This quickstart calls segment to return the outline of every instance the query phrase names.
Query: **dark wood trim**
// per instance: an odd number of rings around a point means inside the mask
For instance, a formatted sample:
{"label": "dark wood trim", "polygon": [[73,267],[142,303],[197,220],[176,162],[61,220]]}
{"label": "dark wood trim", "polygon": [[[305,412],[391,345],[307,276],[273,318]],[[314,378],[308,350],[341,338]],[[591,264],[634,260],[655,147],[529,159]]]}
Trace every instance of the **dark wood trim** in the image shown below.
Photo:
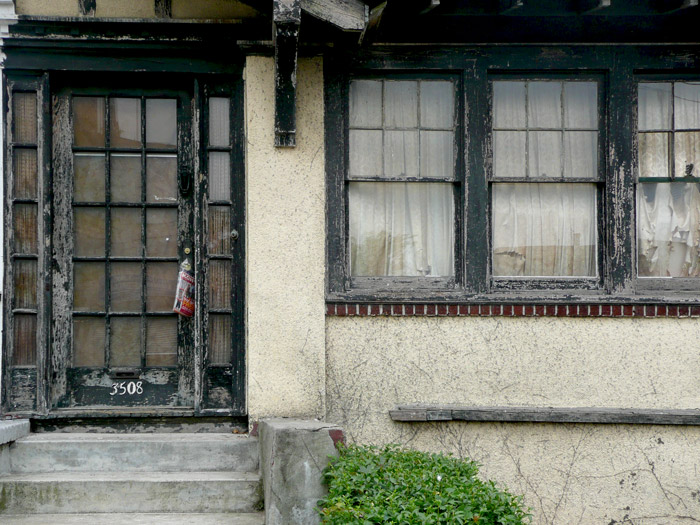
{"label": "dark wood trim", "polygon": [[402,422],[421,422],[452,421],[518,423],[558,423],[581,424],[615,424],[700,426],[700,410],[696,409],[675,410],[665,409],[651,409],[583,407],[500,407],[444,405],[407,405],[388,411],[392,420]]}
{"label": "dark wood trim", "polygon": [[78,0],[78,3],[80,11],[83,16],[91,16],[89,17],[95,16],[96,6],[96,0]]}
{"label": "dark wood trim", "polygon": [[154,6],[155,14],[157,18],[165,18],[167,19],[172,17],[172,0],[154,0]]}
{"label": "dark wood trim", "polygon": [[498,14],[506,14],[521,8],[524,6],[524,0],[496,0]]}
{"label": "dark wood trim", "polygon": [[301,0],[273,0],[273,37],[275,49],[275,147],[296,147],[296,99],[297,77],[297,60],[301,14]]}
{"label": "dark wood trim", "polygon": [[595,13],[603,9],[607,8],[611,6],[611,0],[579,0],[578,5],[578,11],[583,14]]}
{"label": "dark wood trim", "polygon": [[[378,29],[381,22],[382,16],[387,6],[388,1],[384,1],[371,9],[369,15],[367,22],[359,38],[359,45],[367,45],[371,43]],[[431,3],[432,8],[430,6],[424,11],[426,12],[436,6]],[[439,6],[439,0],[432,0],[432,2],[436,2]]]}
{"label": "dark wood trim", "polygon": [[670,13],[682,10],[700,5],[700,0],[655,0],[656,9],[661,13]]}

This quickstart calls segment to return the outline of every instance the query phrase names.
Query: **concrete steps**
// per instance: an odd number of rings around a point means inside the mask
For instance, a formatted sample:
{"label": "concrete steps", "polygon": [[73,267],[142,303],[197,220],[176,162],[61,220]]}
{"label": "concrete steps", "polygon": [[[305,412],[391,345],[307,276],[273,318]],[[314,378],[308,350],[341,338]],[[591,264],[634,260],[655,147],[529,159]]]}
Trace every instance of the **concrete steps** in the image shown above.
{"label": "concrete steps", "polygon": [[54,514],[32,515],[2,515],[2,525],[123,525],[127,523],[131,525],[264,525],[264,513],[196,513],[180,514],[121,513],[117,514]]}
{"label": "concrete steps", "polygon": [[[191,515],[188,524],[230,523],[235,524],[262,523],[258,513],[261,496],[257,439],[242,435],[222,434],[73,434],[46,433],[30,435],[13,443],[9,448],[10,472],[0,476],[0,523],[49,523],[56,525],[63,523],[113,523],[112,516],[127,514],[131,523],[186,523],[186,516]],[[84,521],[95,514],[100,515],[100,521]],[[208,521],[193,519],[193,515],[206,515]],[[162,514],[171,521],[159,521]],[[64,515],[59,520],[53,519],[53,515]]]}

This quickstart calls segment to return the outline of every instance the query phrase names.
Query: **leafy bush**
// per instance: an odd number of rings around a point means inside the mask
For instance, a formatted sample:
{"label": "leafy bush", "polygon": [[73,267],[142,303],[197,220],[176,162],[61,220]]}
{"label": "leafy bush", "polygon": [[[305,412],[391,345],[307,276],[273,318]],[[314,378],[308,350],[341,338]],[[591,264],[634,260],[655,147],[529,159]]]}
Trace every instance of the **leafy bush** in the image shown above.
{"label": "leafy bush", "polygon": [[317,503],[323,524],[335,525],[360,524],[519,524],[530,523],[529,515],[523,510],[521,498],[498,488],[490,481],[483,481],[477,477],[478,465],[471,461],[464,461],[450,456],[400,449],[395,444],[382,448],[350,445],[341,447],[339,457],[331,460],[323,475],[329,490],[328,496]]}

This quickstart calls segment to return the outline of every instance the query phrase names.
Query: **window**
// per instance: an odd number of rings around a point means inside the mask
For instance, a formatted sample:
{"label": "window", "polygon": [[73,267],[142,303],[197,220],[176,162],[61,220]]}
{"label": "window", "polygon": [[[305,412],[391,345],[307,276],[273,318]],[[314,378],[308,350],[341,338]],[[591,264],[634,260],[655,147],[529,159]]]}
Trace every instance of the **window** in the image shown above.
{"label": "window", "polygon": [[[700,283],[700,104],[700,83],[684,71],[682,58],[669,58],[669,50],[623,52],[614,46],[581,49],[558,46],[503,48],[485,46],[458,51],[435,49],[419,58],[379,53],[327,61],[326,90],[328,205],[328,300],[333,301],[438,301],[453,302],[553,301],[692,302]],[[348,59],[355,69],[348,73]]]}

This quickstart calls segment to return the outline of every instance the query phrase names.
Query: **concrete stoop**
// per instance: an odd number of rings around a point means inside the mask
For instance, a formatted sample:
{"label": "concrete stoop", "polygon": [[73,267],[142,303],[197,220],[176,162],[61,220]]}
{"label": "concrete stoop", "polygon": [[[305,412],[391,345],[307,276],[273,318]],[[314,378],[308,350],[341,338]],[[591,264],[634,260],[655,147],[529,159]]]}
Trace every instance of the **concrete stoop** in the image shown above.
{"label": "concrete stoop", "polygon": [[0,522],[9,525],[35,523],[57,525],[134,523],[208,525],[260,525],[264,523],[263,513],[258,512],[262,496],[257,439],[245,435],[221,434],[111,434],[48,433],[28,435],[9,445],[9,472],[0,475]]}

